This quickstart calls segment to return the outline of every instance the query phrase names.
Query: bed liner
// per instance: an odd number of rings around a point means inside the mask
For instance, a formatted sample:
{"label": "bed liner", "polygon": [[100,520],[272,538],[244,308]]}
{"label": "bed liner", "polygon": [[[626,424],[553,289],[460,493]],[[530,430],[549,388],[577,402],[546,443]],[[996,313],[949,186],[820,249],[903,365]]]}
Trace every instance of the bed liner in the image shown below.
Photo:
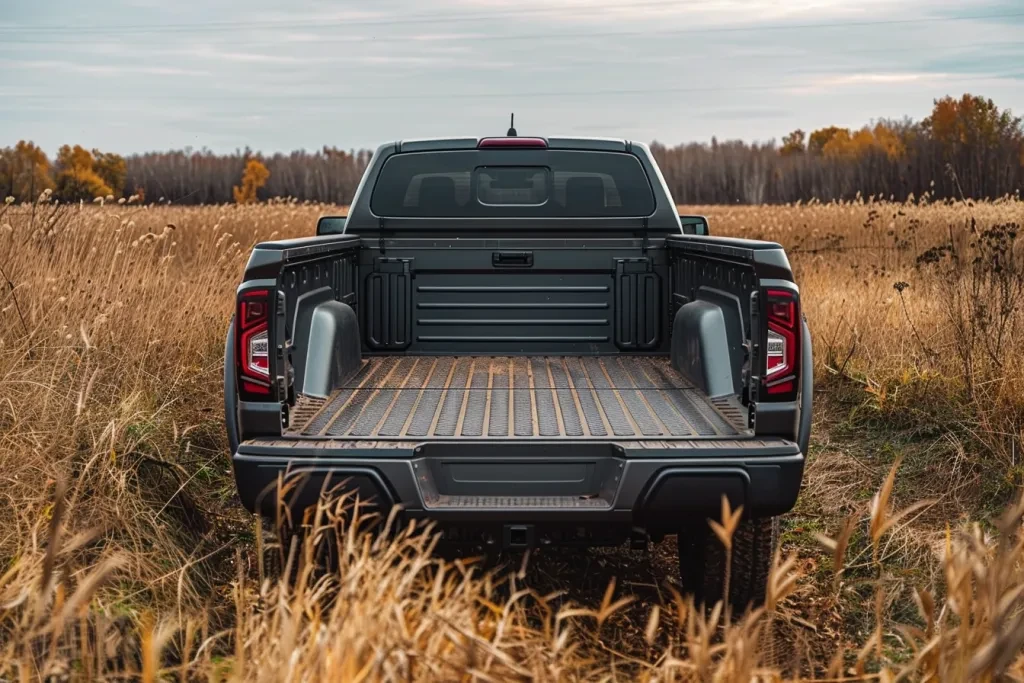
{"label": "bed liner", "polygon": [[328,440],[374,439],[394,441],[551,439],[657,441],[747,438],[746,410],[735,397],[710,398],[676,371],[665,357],[624,355],[616,356],[373,356],[364,358],[358,370],[326,399],[301,396],[284,438]]}

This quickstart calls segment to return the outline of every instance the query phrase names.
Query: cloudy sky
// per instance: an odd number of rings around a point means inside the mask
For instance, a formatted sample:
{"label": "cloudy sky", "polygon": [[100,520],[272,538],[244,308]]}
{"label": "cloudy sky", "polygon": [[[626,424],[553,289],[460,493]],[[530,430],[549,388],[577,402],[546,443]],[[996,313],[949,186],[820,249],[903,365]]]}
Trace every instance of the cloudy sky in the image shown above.
{"label": "cloudy sky", "polygon": [[394,138],[502,134],[514,110],[520,134],[600,135],[669,143],[734,138],[769,140],[798,127],[808,130],[827,125],[859,126],[879,117],[925,116],[934,97],[972,91],[1024,115],[1024,0],[334,0],[4,0],[0,25],[0,147],[27,137],[53,153],[61,143],[76,143],[122,153],[186,147],[228,151],[247,146],[264,151],[369,146]]}

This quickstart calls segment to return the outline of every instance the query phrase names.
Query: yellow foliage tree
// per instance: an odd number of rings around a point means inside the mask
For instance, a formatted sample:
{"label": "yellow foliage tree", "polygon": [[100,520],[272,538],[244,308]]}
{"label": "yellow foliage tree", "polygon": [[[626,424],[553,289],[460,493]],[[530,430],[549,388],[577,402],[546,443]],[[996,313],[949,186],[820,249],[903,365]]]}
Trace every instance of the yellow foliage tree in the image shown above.
{"label": "yellow foliage tree", "polygon": [[98,197],[105,197],[113,194],[113,190],[96,171],[94,166],[95,160],[90,152],[78,145],[72,147],[65,145],[59,149],[57,160],[58,170],[55,196],[63,201],[76,201],[83,200],[90,201]]}
{"label": "yellow foliage tree", "polygon": [[118,197],[123,193],[127,172],[126,160],[122,156],[112,153],[105,153],[93,148],[92,152],[94,172],[113,190],[113,194]]}
{"label": "yellow foliage tree", "polygon": [[836,128],[831,136],[821,145],[821,152],[824,156],[833,158],[852,157],[855,149],[854,136],[849,129],[844,128],[840,129]]}
{"label": "yellow foliage tree", "polygon": [[780,150],[780,154],[784,156],[788,156],[796,154],[802,154],[805,150],[805,131],[798,129],[783,137],[783,144]]}
{"label": "yellow foliage tree", "polygon": [[57,159],[57,164],[62,170],[75,169],[91,169],[94,161],[91,153],[79,145],[72,147],[68,145],[64,145],[59,149]]}
{"label": "yellow foliage tree", "polygon": [[905,152],[904,142],[899,132],[884,123],[878,123],[872,128],[866,126],[853,132],[845,128],[832,127],[816,131],[812,134],[810,148],[816,153],[832,158],[856,159],[870,152],[882,152],[894,160],[902,157]]}
{"label": "yellow foliage tree", "polygon": [[44,189],[52,189],[54,185],[50,173],[50,163],[45,153],[32,142],[19,141],[14,148],[0,149],[0,201],[9,196],[13,196],[17,201],[34,201]]}
{"label": "yellow foliage tree", "polygon": [[889,158],[894,159],[902,158],[905,154],[906,148],[903,138],[899,131],[884,123],[881,122],[876,124],[872,132],[875,142],[876,147],[884,151]]}
{"label": "yellow foliage tree", "polygon": [[1013,116],[1009,110],[1000,110],[991,99],[965,94],[958,100],[948,96],[939,100],[935,100],[932,114],[922,122],[922,127],[949,150],[961,146],[981,145],[994,146],[1004,139],[1019,139],[1021,135],[1021,119]]}
{"label": "yellow foliage tree", "polygon": [[233,195],[236,203],[243,204],[252,203],[257,201],[257,191],[265,185],[270,176],[270,172],[262,162],[256,159],[250,159],[247,163],[241,181],[241,187],[237,186],[233,186]]}
{"label": "yellow foliage tree", "polygon": [[838,135],[844,135],[847,140],[850,136],[850,129],[832,126],[820,129],[815,131],[810,134],[808,145],[808,151],[813,154],[823,154],[824,147]]}

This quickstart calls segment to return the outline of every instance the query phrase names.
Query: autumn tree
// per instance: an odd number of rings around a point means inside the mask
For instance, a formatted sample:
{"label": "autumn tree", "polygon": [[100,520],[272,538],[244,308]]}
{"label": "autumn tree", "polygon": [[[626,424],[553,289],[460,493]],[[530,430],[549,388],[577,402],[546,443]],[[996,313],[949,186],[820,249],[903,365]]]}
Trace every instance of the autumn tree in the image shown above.
{"label": "autumn tree", "polygon": [[834,158],[849,158],[855,156],[855,148],[856,144],[854,140],[856,134],[845,128],[840,129],[836,129],[835,133],[822,145],[821,152],[825,157]]}
{"label": "autumn tree", "polygon": [[57,176],[55,196],[62,201],[90,201],[98,197],[105,197],[113,194],[113,190],[95,170],[94,166],[95,161],[91,153],[79,145],[71,146],[65,145],[60,148],[57,158]]}
{"label": "autumn tree", "polygon": [[242,176],[241,187],[237,186],[233,186],[233,195],[236,203],[243,204],[251,203],[257,201],[257,191],[265,185],[270,176],[270,172],[262,162],[256,159],[250,159],[247,163]]}
{"label": "autumn tree", "polygon": [[934,101],[933,113],[922,122],[922,127],[930,133],[933,138],[950,148],[961,146],[991,146],[1007,138],[1019,139],[1022,133],[1020,118],[1013,116],[1009,110],[1000,111],[991,99],[965,94],[958,100],[948,96]]}
{"label": "autumn tree", "polygon": [[902,158],[905,152],[904,133],[896,125],[881,121],[872,126],[865,126],[855,131],[846,128],[832,127],[821,129],[812,133],[809,148],[812,154],[835,159],[858,159],[873,153],[881,153],[894,160]]}
{"label": "autumn tree", "polygon": [[841,136],[849,140],[850,134],[849,128],[841,128],[834,126],[830,126],[815,131],[810,134],[808,142],[808,151],[812,154],[819,155],[823,154],[824,147],[836,137]]}
{"label": "autumn tree", "polygon": [[12,196],[19,201],[34,201],[44,189],[52,189],[54,185],[50,173],[50,163],[45,153],[32,142],[20,141],[14,147],[0,150],[0,199]]}
{"label": "autumn tree", "polygon": [[1000,110],[991,99],[965,94],[959,100],[948,96],[935,101],[931,115],[921,122],[922,131],[937,144],[942,160],[955,174],[956,192],[969,196],[981,197],[998,195],[1003,188],[997,179],[1009,173],[1011,168],[1019,169],[1021,149],[1024,144],[1024,128],[1021,117],[1015,117],[1010,110]]}
{"label": "autumn tree", "polygon": [[[710,140],[708,144],[686,143],[673,146],[651,144],[676,201],[689,204],[847,199],[862,196],[954,198],[1003,196],[1024,188],[1024,141],[1015,117],[970,96],[966,106],[962,97],[944,99],[927,120],[881,119],[861,128],[824,127],[807,134],[804,154],[779,152],[789,141],[794,152],[799,135],[774,143]],[[372,150],[346,150],[325,146],[319,150],[261,155],[247,149],[224,154],[190,148],[129,156],[125,187],[141,189],[147,198],[194,204],[232,202],[236,189],[241,198],[285,197],[344,205],[349,204],[373,154]],[[253,157],[270,173],[264,184],[248,191],[239,177]]]}
{"label": "autumn tree", "polygon": [[805,150],[805,131],[798,129],[783,137],[780,152],[783,156],[788,156],[796,154],[802,154]]}
{"label": "autumn tree", "polygon": [[115,197],[120,197],[124,190],[127,173],[127,167],[125,159],[121,156],[113,153],[105,153],[93,148],[92,152],[93,162],[93,170],[113,192]]}
{"label": "autumn tree", "polygon": [[[161,197],[179,203],[224,203],[233,201],[233,186],[238,185],[240,176],[248,160],[256,155],[241,150],[228,154],[216,154],[209,150],[184,149],[164,152],[153,152],[127,157],[128,173],[126,187],[144,190],[147,201],[158,201]],[[316,150],[274,154],[258,157],[270,173],[270,177],[258,194],[262,197],[292,197],[345,205],[349,204],[373,152],[369,150],[345,150],[329,147]]]}
{"label": "autumn tree", "polygon": [[877,122],[872,131],[875,146],[886,154],[891,159],[900,159],[906,154],[906,148],[905,133],[897,128],[894,124],[884,121]]}

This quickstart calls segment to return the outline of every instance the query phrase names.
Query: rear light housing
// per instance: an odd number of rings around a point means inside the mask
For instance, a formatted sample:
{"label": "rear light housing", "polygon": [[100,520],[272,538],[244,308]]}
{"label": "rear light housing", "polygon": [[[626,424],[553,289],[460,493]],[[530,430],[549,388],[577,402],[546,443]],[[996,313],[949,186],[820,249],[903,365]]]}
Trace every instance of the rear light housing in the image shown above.
{"label": "rear light housing", "polygon": [[784,289],[769,289],[765,292],[767,328],[765,351],[766,362],[764,375],[765,389],[772,400],[795,400],[798,387],[801,337],[799,300],[795,291]]}
{"label": "rear light housing", "polygon": [[489,138],[482,138],[478,143],[478,148],[548,148],[548,143],[544,138],[530,137],[493,137]]}
{"label": "rear light housing", "polygon": [[236,358],[239,395],[244,400],[267,400],[271,398],[269,360],[270,356],[269,325],[270,295],[268,290],[259,289],[242,292],[238,300],[238,309],[236,315],[236,337],[237,343]]}

